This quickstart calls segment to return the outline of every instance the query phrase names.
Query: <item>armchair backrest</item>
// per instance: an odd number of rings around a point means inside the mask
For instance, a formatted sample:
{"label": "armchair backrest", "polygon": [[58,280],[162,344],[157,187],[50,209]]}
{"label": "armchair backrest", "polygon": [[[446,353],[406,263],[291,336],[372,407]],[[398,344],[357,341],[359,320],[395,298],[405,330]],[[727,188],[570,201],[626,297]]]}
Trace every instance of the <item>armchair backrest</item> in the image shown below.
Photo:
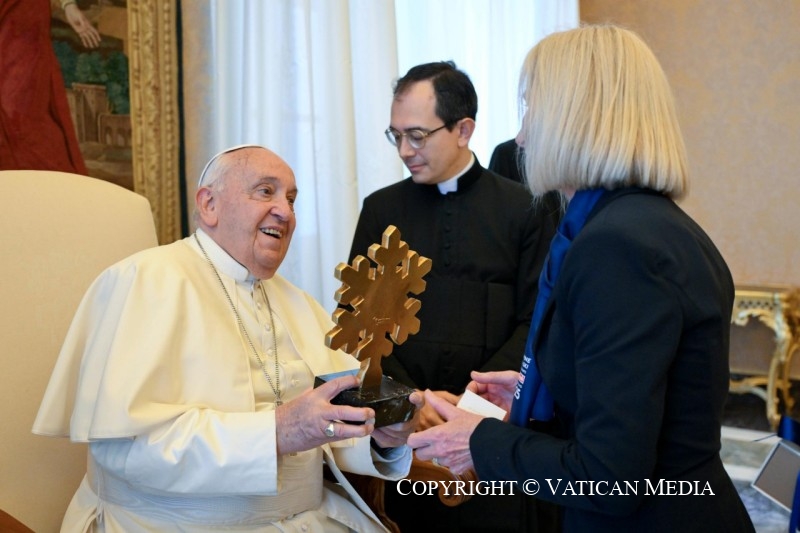
{"label": "armchair backrest", "polygon": [[0,441],[0,508],[38,532],[58,531],[64,513],[86,470],[86,446],[59,439],[32,435],[31,428],[62,342],[84,292],[103,269],[135,252],[158,244],[150,204],[144,197],[111,183],[88,177],[53,171],[0,171],[0,197],[4,198],[0,212],[0,399],[0,420],[3,424]]}

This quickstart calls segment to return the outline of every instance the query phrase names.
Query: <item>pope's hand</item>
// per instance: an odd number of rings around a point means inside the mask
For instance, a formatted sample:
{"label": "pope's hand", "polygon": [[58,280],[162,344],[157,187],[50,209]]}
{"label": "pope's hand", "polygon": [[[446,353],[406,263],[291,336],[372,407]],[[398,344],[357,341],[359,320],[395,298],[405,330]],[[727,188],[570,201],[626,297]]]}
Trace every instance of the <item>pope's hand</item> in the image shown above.
{"label": "pope's hand", "polygon": [[[278,454],[287,454],[312,449],[326,443],[351,438],[359,438],[369,435],[373,432],[375,415],[373,409],[331,404],[331,399],[344,390],[359,386],[359,380],[354,376],[344,376],[330,381],[316,388],[308,390],[297,398],[278,407],[275,412],[277,449]],[[356,422],[354,425],[343,422]]]}

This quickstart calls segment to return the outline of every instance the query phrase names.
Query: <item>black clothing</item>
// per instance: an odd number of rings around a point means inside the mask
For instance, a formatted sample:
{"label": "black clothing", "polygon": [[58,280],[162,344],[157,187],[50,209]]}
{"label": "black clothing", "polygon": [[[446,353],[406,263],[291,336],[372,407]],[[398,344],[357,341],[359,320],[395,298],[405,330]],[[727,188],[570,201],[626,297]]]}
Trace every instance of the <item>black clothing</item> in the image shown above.
{"label": "black clothing", "polygon": [[[532,205],[532,198],[526,187],[482,168],[477,161],[458,181],[458,191],[442,195],[437,186],[416,184],[409,178],[375,192],[365,199],[356,230],[350,255],[350,262],[357,255],[367,256],[368,246],[379,242],[387,226],[395,225],[411,249],[432,260],[432,271],[425,277],[426,289],[419,297],[423,305],[417,315],[421,322],[420,330],[381,362],[384,373],[418,389],[446,390],[460,395],[470,380],[470,370],[519,370],[537,291],[538,276],[555,230],[554,220]],[[437,496],[399,496],[395,483],[387,483],[385,489],[386,513],[405,531],[421,531],[420,522],[424,516],[425,530],[445,532],[555,531],[558,509],[516,492],[517,496],[477,496],[456,507],[448,507],[440,503]]]}

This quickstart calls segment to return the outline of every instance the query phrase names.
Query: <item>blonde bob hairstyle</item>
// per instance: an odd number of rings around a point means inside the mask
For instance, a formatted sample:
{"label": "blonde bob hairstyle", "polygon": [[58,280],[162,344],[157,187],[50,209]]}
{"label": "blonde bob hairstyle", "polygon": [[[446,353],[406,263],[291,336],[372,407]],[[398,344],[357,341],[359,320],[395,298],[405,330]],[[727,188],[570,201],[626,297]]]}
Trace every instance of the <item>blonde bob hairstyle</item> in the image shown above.
{"label": "blonde bob hairstyle", "polygon": [[537,197],[551,190],[567,191],[601,187],[611,189],[627,186],[637,186],[657,190],[675,199],[684,195],[688,186],[686,153],[669,84],[655,56],[643,41],[631,31],[608,25],[588,26],[549,35],[532,48],[525,59],[520,76],[520,93],[525,109],[521,133],[525,150],[525,169],[530,189]]}

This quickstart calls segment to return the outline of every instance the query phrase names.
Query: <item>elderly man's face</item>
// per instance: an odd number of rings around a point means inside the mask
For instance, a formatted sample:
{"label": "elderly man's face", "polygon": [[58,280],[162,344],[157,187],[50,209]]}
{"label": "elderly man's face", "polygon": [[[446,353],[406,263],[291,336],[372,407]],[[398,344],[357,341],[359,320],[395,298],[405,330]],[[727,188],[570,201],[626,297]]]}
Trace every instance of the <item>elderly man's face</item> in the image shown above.
{"label": "elderly man's face", "polygon": [[216,223],[211,235],[221,247],[259,279],[267,279],[273,276],[286,255],[296,223],[294,208],[297,191],[294,174],[287,164],[274,153],[260,148],[246,148],[224,155],[235,159],[234,165],[220,178],[213,192],[213,207]]}

